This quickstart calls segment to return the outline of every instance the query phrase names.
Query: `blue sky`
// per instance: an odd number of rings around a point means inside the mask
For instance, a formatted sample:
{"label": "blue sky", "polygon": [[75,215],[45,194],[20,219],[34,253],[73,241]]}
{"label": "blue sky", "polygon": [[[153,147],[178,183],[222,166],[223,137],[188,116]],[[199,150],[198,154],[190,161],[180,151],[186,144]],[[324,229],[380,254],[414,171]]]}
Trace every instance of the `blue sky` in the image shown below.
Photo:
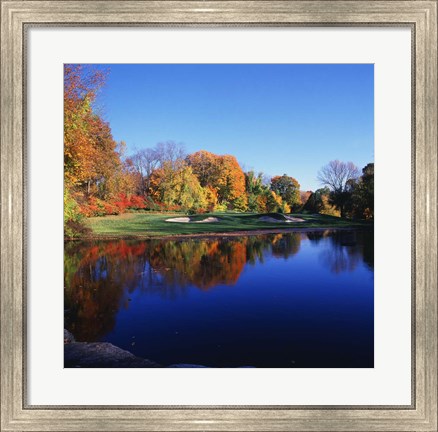
{"label": "blue sky", "polygon": [[351,161],[361,168],[374,159],[374,68],[371,64],[353,65],[242,64],[152,65],[113,65],[99,65],[109,71],[105,87],[100,92],[97,103],[106,120],[110,123],[115,141],[126,141],[129,154],[143,147],[153,147],[157,142],[172,141],[184,144],[188,154],[202,149],[218,154],[234,154],[245,170],[253,169],[271,176],[287,173],[299,181],[302,190],[315,190],[320,186],[316,178],[319,168],[334,159]]}

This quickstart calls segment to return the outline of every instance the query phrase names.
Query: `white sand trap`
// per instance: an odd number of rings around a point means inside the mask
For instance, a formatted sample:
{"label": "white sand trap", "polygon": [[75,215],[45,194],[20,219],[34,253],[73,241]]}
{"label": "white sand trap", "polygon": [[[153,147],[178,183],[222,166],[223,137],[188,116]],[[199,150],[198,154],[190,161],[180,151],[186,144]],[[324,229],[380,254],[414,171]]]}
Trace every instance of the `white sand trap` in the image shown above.
{"label": "white sand trap", "polygon": [[215,223],[219,222],[219,219],[215,217],[207,217],[206,219],[199,221],[192,221],[192,223]]}
{"label": "white sand trap", "polygon": [[219,222],[219,219],[215,217],[207,217],[206,219],[198,221],[193,221],[188,217],[177,217],[179,218],[174,218],[166,219],[166,222],[183,223],[215,223]]}
{"label": "white sand trap", "polygon": [[174,218],[166,219],[166,222],[183,223],[190,223],[190,218],[188,217],[177,217],[179,218]]}
{"label": "white sand trap", "polygon": [[272,217],[268,216],[261,216],[260,218],[259,216],[259,221],[263,222],[272,223],[287,223],[300,222],[304,222],[304,220],[300,218],[291,217],[289,216],[285,216],[285,219],[276,219]]}
{"label": "white sand trap", "polygon": [[301,218],[289,216],[285,215],[285,218],[290,221],[293,222],[305,222],[305,220]]}

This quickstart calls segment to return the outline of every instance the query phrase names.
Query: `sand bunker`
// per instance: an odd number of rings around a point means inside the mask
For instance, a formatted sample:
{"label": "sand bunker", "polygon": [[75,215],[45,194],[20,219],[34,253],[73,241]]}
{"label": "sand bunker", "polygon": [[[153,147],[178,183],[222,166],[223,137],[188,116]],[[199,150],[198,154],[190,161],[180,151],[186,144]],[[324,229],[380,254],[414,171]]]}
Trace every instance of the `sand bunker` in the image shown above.
{"label": "sand bunker", "polygon": [[177,217],[179,218],[174,218],[166,219],[166,222],[186,223],[188,223],[190,222],[190,218],[188,217]]}
{"label": "sand bunker", "polygon": [[207,217],[206,219],[199,221],[190,221],[193,223],[214,223],[219,222],[219,219],[215,217]]}
{"label": "sand bunker", "polygon": [[219,219],[215,217],[207,217],[206,219],[197,221],[192,220],[188,217],[177,217],[179,218],[174,218],[166,219],[166,222],[183,223],[214,223],[219,222]]}
{"label": "sand bunker", "polygon": [[288,220],[292,222],[305,222],[305,220],[301,218],[289,216],[288,215],[284,215],[284,217]]}
{"label": "sand bunker", "polygon": [[[202,220],[193,220],[189,217],[181,217],[166,219],[166,222],[181,223],[217,223],[221,221],[221,220],[215,217],[210,216]],[[305,220],[300,218],[284,215],[283,214],[283,219],[277,219],[270,216],[262,216],[257,219],[261,222],[272,223],[289,223],[304,222]]]}
{"label": "sand bunker", "polygon": [[272,217],[268,216],[263,216],[259,217],[259,221],[263,222],[272,223],[289,223],[300,222],[304,222],[304,219],[288,216],[284,215],[284,219],[276,219]]}

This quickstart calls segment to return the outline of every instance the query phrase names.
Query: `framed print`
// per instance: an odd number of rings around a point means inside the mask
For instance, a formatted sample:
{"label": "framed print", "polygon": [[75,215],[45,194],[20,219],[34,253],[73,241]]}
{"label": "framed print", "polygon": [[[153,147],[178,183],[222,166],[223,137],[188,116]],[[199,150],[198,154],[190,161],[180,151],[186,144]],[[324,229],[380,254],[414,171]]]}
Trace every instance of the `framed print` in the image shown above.
{"label": "framed print", "polygon": [[272,430],[437,431],[437,173],[437,2],[355,1],[46,1],[1,1],[1,112],[1,430],[146,430]]}
{"label": "framed print", "polygon": [[[70,342],[64,345],[64,367],[121,368],[142,363],[157,367],[348,368],[374,368],[373,323],[373,210],[374,163],[365,161],[362,174],[353,162],[332,160],[321,168],[318,175],[327,189],[302,185],[306,173],[316,168],[316,160],[300,173],[266,176],[263,172],[243,169],[241,159],[261,166],[268,172],[286,172],[299,147],[291,144],[282,149],[282,136],[303,134],[292,119],[300,113],[302,122],[320,122],[327,138],[331,128],[321,124],[337,122],[317,116],[317,106],[326,105],[338,95],[338,106],[347,104],[351,123],[360,116],[362,143],[356,158],[373,156],[372,127],[373,65],[266,64],[69,64],[64,66],[65,117],[65,193],[66,201],[64,259],[65,274],[64,325]],[[120,150],[96,109],[82,111],[77,107],[88,99],[78,95],[77,86],[92,85],[86,92],[93,98],[93,82],[99,82],[105,69],[108,82],[96,95],[94,105],[104,96],[106,113],[114,113],[113,137],[116,129],[117,109],[111,106],[110,88],[115,92],[122,130],[127,117],[137,116],[141,121],[131,121],[130,129],[141,135],[143,130],[157,128],[160,133],[188,135],[194,126],[171,128],[170,124],[198,123],[215,135],[224,134],[216,143],[204,136],[185,139],[186,144],[152,138],[151,147],[128,149],[140,136]],[[315,146],[306,156],[324,150],[318,135],[306,140]],[[268,136],[284,113],[285,129],[277,125],[277,138]],[[259,121],[265,124],[252,136],[246,126]],[[276,141],[281,153],[266,151],[267,140]],[[99,125],[93,142],[86,132],[96,121]],[[313,101],[305,102],[317,82],[322,84]],[[297,82],[310,82],[312,87],[297,93]],[[190,141],[205,141],[202,148],[190,150]],[[307,275],[294,290],[290,290],[301,272]],[[83,112],[84,129],[76,128],[79,112]],[[225,114],[235,106],[241,106],[242,114]],[[232,130],[243,137],[238,141],[226,135]],[[138,95],[129,96],[128,79]],[[246,77],[246,89],[239,94],[242,77]],[[222,88],[227,97],[219,96],[213,88]],[[280,153],[287,163],[275,162]],[[323,299],[320,310],[315,299]],[[81,158],[90,151],[94,156]],[[120,97],[121,89],[128,99]],[[137,108],[129,108],[138,100]]]}

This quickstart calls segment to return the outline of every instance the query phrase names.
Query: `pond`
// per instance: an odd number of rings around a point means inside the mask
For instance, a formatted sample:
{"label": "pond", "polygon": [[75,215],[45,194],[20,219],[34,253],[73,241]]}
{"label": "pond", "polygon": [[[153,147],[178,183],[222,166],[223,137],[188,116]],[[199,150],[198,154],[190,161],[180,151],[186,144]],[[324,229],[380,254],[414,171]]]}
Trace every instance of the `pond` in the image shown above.
{"label": "pond", "polygon": [[191,238],[176,240],[69,242],[65,244],[65,327],[80,341],[92,342],[105,341],[165,366],[173,364],[194,364],[215,367],[283,367],[304,368],[327,367],[374,367],[374,314],[373,231],[324,230],[318,231],[232,237]]}

